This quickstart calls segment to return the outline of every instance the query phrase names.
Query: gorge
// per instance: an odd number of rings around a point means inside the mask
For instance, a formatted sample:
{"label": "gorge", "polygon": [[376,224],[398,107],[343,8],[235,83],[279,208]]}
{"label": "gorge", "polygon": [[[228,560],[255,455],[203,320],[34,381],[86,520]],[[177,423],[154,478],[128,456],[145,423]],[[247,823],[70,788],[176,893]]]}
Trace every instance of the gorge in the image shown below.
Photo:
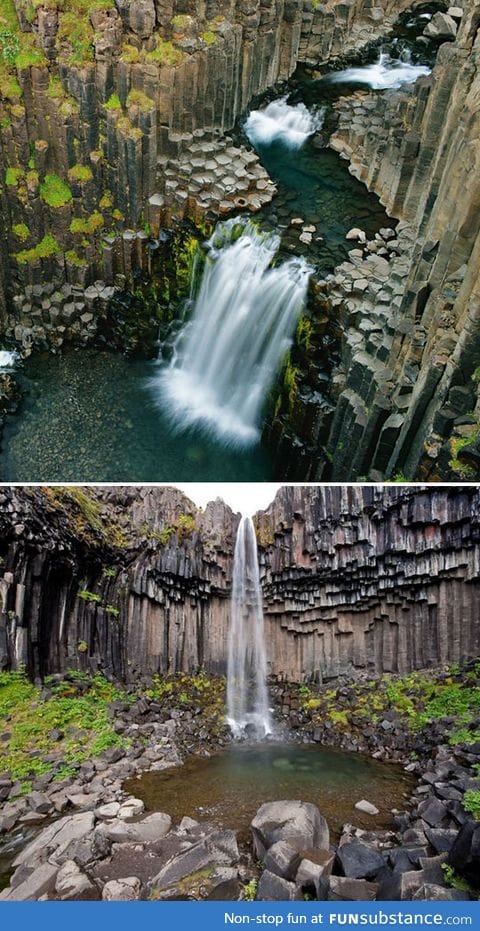
{"label": "gorge", "polygon": [[[1,156],[5,182],[2,191],[2,345],[25,356],[17,375],[1,373],[5,430],[0,472],[7,480],[162,480],[214,476],[211,462],[225,451],[223,442],[195,428],[182,438],[172,426],[168,404],[158,407],[149,386],[157,381],[153,361],[160,345],[164,364],[161,373],[187,421],[199,422],[191,399],[211,410],[210,394],[201,404],[183,361],[174,361],[198,243],[209,239],[217,221],[247,215],[264,234],[280,235],[282,255],[271,271],[313,268],[307,302],[296,310],[275,349],[275,327],[265,321],[265,334],[251,332],[245,352],[257,345],[265,374],[261,385],[253,378],[256,416],[247,420],[251,438],[261,432],[261,442],[226,460],[224,477],[356,480],[365,476],[463,480],[476,477],[478,424],[476,294],[476,62],[477,12],[472,2],[450,7],[445,3],[283,0],[237,4],[103,0],[24,6],[23,0],[3,0]],[[289,106],[306,140],[295,171],[271,133],[255,140],[251,127],[260,112],[281,125]],[[81,436],[74,448],[75,475],[65,437],[74,414]],[[238,369],[227,338],[224,371],[238,391]],[[360,84],[342,84],[347,69],[368,69]],[[244,425],[243,411],[226,406],[226,419]],[[231,307],[225,309],[231,335],[241,318]],[[324,176],[324,196],[316,198],[315,170]],[[180,340],[194,339],[195,316]],[[349,163],[351,178],[335,152]],[[67,376],[66,393],[57,386]]]}
{"label": "gorge", "polygon": [[269,508],[243,519],[218,498],[201,510],[177,487],[3,487],[0,492],[0,863],[1,901],[90,899],[117,900],[219,899],[296,900],[450,900],[478,898],[478,767],[480,763],[479,552],[480,493],[477,486],[391,486],[281,486]]}

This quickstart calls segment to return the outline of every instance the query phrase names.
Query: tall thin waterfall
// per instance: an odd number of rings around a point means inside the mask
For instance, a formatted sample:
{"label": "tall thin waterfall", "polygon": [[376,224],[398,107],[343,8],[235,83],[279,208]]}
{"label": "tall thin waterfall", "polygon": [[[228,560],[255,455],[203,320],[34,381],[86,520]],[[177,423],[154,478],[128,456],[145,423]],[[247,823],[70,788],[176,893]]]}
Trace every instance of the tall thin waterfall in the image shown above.
{"label": "tall thin waterfall", "polygon": [[262,408],[269,388],[290,344],[298,317],[305,300],[311,270],[304,258],[293,258],[271,268],[280,245],[279,236],[259,231],[247,218],[236,218],[219,224],[207,245],[209,253],[191,319],[183,328],[177,341],[173,358],[169,366],[162,369],[153,386],[161,389],[159,400],[165,409],[165,398],[172,421],[182,427],[200,423],[224,441],[244,446],[258,439]]}
{"label": "tall thin waterfall", "polygon": [[234,557],[231,617],[229,641],[227,684],[227,719],[235,738],[249,733],[258,738],[262,738],[271,733],[271,726],[266,679],[267,672],[262,599],[260,583],[255,529],[251,517],[243,517],[238,528]]}

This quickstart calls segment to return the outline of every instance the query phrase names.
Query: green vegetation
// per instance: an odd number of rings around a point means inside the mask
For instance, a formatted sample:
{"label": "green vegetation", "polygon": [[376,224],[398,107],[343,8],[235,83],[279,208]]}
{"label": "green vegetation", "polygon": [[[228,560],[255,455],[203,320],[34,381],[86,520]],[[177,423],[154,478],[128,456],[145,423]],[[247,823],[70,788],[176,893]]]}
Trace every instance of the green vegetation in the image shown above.
{"label": "green vegetation", "polygon": [[243,896],[246,901],[254,901],[256,897],[258,886],[258,881],[255,877],[243,886],[244,891]]}
{"label": "green vegetation", "polygon": [[20,168],[10,167],[6,169],[5,179],[6,187],[17,187],[20,182],[24,176],[24,171]]}
{"label": "green vegetation", "polygon": [[68,170],[68,176],[71,181],[77,182],[82,184],[91,181],[93,178],[93,173],[91,168],[80,164],[77,164]]}
{"label": "green vegetation", "polygon": [[413,740],[417,741],[422,732],[427,732],[433,722],[444,719],[446,723],[446,738],[451,746],[473,743],[480,739],[480,732],[476,725],[480,712],[480,689],[477,684],[480,668],[480,662],[472,671],[463,674],[454,666],[449,671],[423,672],[414,672],[404,676],[385,675],[378,679],[366,680],[352,684],[345,690],[333,688],[320,690],[303,704],[303,709],[311,715],[313,723],[320,723],[328,718],[338,727],[363,727],[355,721],[376,723],[384,716],[393,713],[408,728]]}
{"label": "green vegetation", "polygon": [[207,30],[200,34],[200,38],[209,46],[213,45],[216,41],[217,36],[213,31]]}
{"label": "green vegetation", "polygon": [[0,85],[0,92],[1,96],[9,100],[17,100],[21,98],[22,94],[22,90],[16,77],[12,76],[5,76]]}
{"label": "green vegetation", "polygon": [[466,791],[463,798],[463,806],[465,810],[473,815],[474,819],[480,821],[480,790],[471,789]]}
{"label": "green vegetation", "polygon": [[185,539],[190,537],[196,531],[196,525],[193,516],[185,514],[180,514],[174,524],[163,528],[159,531],[153,531],[148,524],[144,524],[140,529],[143,535],[148,539],[159,543],[162,545],[167,545],[174,534],[178,535],[176,536],[180,543]]}
{"label": "green vegetation", "polygon": [[28,227],[25,223],[21,223],[12,225],[12,232],[21,242],[25,242],[30,236],[30,231]]}
{"label": "green vegetation", "polygon": [[156,37],[156,47],[153,51],[149,52],[145,55],[147,61],[158,63],[159,65],[174,66],[180,63],[183,59],[183,53],[172,44],[172,42],[164,40],[160,37]]}
{"label": "green vegetation", "polygon": [[140,128],[135,126],[131,121],[128,116],[123,116],[118,119],[116,125],[119,132],[127,138],[134,141],[138,141],[144,136]]}
{"label": "green vegetation", "polygon": [[72,194],[70,189],[66,183],[58,176],[54,174],[47,174],[40,186],[40,197],[47,205],[53,208],[59,208],[69,203],[72,199]]}
{"label": "green vegetation", "polygon": [[[24,672],[0,672],[0,720],[8,722],[9,739],[0,743],[0,771],[9,772],[12,778],[23,783],[23,792],[30,791],[32,778],[55,771],[55,778],[62,779],[68,774],[72,775],[82,762],[114,746],[127,747],[129,742],[114,732],[108,717],[108,703],[118,698],[127,699],[126,695],[100,675],[89,677],[72,671],[67,680],[58,684],[46,682],[53,694],[48,698],[41,698],[41,690],[28,681]],[[78,680],[89,686],[79,694],[76,684]],[[50,755],[59,755],[56,762],[46,758]]]}
{"label": "green vegetation", "polygon": [[76,267],[84,267],[88,264],[85,259],[83,259],[79,256],[75,250],[67,250],[65,253],[65,260],[70,264]]}
{"label": "green vegetation", "polygon": [[126,102],[127,107],[134,106],[138,107],[143,112],[148,112],[155,106],[154,101],[141,91],[137,90],[132,90],[128,95]]}
{"label": "green vegetation", "polygon": [[94,546],[102,543],[114,549],[126,547],[128,541],[122,529],[113,521],[103,516],[99,502],[85,489],[77,487],[42,487],[41,492],[45,497],[50,507],[67,519],[69,527],[73,535]]}
{"label": "green vegetation", "polygon": [[446,885],[459,891],[464,892],[471,892],[472,890],[470,885],[467,880],[464,879],[457,875],[453,867],[446,863],[442,863],[441,868],[444,874],[444,878]]}
{"label": "green vegetation", "polygon": [[107,110],[112,110],[114,111],[122,109],[120,99],[118,94],[112,93],[109,98],[103,106]]}
{"label": "green vegetation", "polygon": [[106,191],[102,196],[99,202],[100,209],[104,210],[108,210],[112,208],[113,204],[113,198],[110,192]]}
{"label": "green vegetation", "polygon": [[36,247],[16,253],[15,257],[18,263],[23,264],[35,264],[39,259],[49,258],[59,253],[60,249],[59,245],[55,237],[48,232],[37,245]]}
{"label": "green vegetation", "polygon": [[292,413],[298,391],[298,379],[299,375],[298,368],[292,365],[291,358],[289,353],[286,360],[283,376],[283,385],[289,413]]}
{"label": "green vegetation", "polygon": [[298,321],[296,333],[296,343],[307,352],[311,350],[313,337],[313,325],[311,319],[303,314]]}
{"label": "green vegetation", "polygon": [[189,15],[181,14],[176,16],[171,20],[171,24],[174,30],[178,32],[182,32],[189,27],[192,23],[192,19]]}
{"label": "green vegetation", "polygon": [[104,226],[104,216],[97,211],[95,211],[87,218],[73,218],[70,224],[70,231],[75,234],[80,234],[86,236],[92,235]]}
{"label": "green vegetation", "polygon": [[124,43],[122,47],[122,53],[119,60],[129,64],[134,64],[140,62],[140,53],[138,49],[134,46],[128,43]]}
{"label": "green vegetation", "polygon": [[450,447],[452,454],[452,458],[449,463],[451,469],[465,479],[473,479],[477,477],[477,473],[474,467],[458,458],[461,450],[475,443],[480,434],[480,425],[472,425],[472,432],[470,436],[466,437],[455,437],[450,440]]}
{"label": "green vegetation", "polygon": [[77,597],[88,602],[99,603],[101,604],[102,600],[101,595],[97,594],[98,593],[93,593],[87,590],[81,590],[77,593]]}
{"label": "green vegetation", "polygon": [[262,524],[261,526],[256,525],[255,530],[258,545],[264,548],[271,546],[274,542],[274,537],[273,526],[271,525]]}
{"label": "green vegetation", "polygon": [[48,63],[42,50],[35,46],[33,34],[22,33],[22,46],[15,59],[15,65],[18,70],[23,70],[31,67],[46,68]]}

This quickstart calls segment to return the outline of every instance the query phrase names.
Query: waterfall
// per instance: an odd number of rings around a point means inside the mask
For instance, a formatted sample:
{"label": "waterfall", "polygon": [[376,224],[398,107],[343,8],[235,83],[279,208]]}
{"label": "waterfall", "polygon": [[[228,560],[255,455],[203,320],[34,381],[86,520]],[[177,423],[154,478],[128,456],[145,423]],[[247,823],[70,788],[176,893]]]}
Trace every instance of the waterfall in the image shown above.
{"label": "waterfall", "polygon": [[246,121],[244,128],[247,136],[253,145],[269,145],[275,141],[280,141],[290,148],[298,149],[305,143],[309,136],[320,129],[323,124],[324,110],[320,110],[316,113],[310,112],[302,102],[294,106],[287,103],[287,96],[269,103],[265,109],[252,111]]}
{"label": "waterfall", "polygon": [[328,83],[358,83],[365,84],[375,90],[390,89],[398,89],[404,84],[414,83],[418,77],[431,74],[431,68],[421,65],[415,65],[410,62],[391,58],[388,54],[382,53],[376,63],[361,67],[350,68],[327,76]]}
{"label": "waterfall", "polygon": [[266,651],[265,647],[262,596],[260,584],[256,537],[253,522],[250,517],[243,517],[240,523],[237,534],[234,557],[231,617],[229,640],[227,683],[227,720],[234,736],[238,738],[247,732],[260,739],[271,733],[271,725],[266,682]]}
{"label": "waterfall", "polygon": [[271,268],[280,246],[280,238],[276,235],[262,232],[247,218],[237,218],[218,224],[207,246],[209,252],[190,321],[184,326],[176,342],[174,354],[169,366],[163,368],[152,384],[158,392],[159,402],[172,421],[181,427],[200,424],[229,444],[246,445],[258,439],[261,414],[266,395],[291,341],[298,317],[305,301],[311,269],[303,258],[293,258]]}

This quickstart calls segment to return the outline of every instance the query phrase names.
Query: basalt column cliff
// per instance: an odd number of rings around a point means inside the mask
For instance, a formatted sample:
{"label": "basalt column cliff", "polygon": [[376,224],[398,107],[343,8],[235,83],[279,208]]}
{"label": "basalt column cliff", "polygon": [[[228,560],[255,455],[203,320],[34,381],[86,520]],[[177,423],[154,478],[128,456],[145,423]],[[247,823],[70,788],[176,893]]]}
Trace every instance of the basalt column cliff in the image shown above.
{"label": "basalt column cliff", "polygon": [[[212,674],[226,671],[233,549],[239,518],[219,500],[200,512],[182,493],[170,488],[93,490],[89,489],[3,489],[1,500],[0,661],[4,669],[24,665],[34,677],[74,668],[104,671],[122,680],[144,679],[157,672],[194,671],[203,666]],[[269,509],[255,516],[264,602],[269,672],[291,680],[320,680],[359,671],[375,674],[406,671],[468,659],[479,654],[480,494],[475,488],[283,488]]]}
{"label": "basalt column cliff", "polygon": [[[280,479],[347,480],[393,477],[464,480],[477,477],[479,460],[479,300],[478,13],[475,3],[353,0],[250,0],[243,2],[129,0],[0,0],[0,154],[2,230],[0,238],[0,336],[6,349],[57,351],[88,343],[155,356],[159,342],[166,347],[166,358],[192,282],[195,250],[219,218],[258,213],[272,202],[275,213],[279,187],[242,131],[250,106],[262,106],[264,94],[275,97],[319,82],[312,107],[324,107],[322,76],[353,61],[365,63],[417,17],[416,52],[427,49],[433,73],[382,92],[348,88],[329,103],[325,128],[312,143],[319,149],[330,147],[349,163],[350,171],[384,203],[392,224],[369,239],[361,229],[345,263],[322,261],[320,235],[314,241],[307,221],[299,241],[285,247],[312,262],[310,297],[283,370],[264,402],[262,445]],[[2,373],[2,412],[16,392]],[[129,463],[119,480],[140,478]],[[53,480],[50,469],[31,478]],[[311,229],[322,233],[321,216]],[[150,474],[148,480],[178,477]]]}

